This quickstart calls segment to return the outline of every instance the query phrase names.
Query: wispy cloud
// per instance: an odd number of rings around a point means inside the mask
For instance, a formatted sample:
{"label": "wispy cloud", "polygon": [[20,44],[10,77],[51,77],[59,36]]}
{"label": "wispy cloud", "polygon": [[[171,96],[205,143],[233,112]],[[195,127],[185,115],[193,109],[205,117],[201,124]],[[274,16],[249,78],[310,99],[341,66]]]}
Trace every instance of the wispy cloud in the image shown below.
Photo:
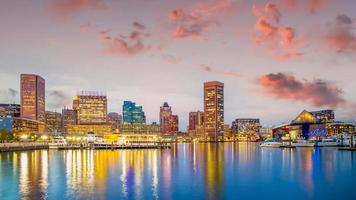
{"label": "wispy cloud", "polygon": [[355,20],[346,15],[342,14],[344,15],[339,15],[336,17],[334,22],[330,25],[329,30],[325,36],[325,41],[328,47],[341,53],[344,52],[356,52],[356,35],[354,31],[356,28],[355,24]]}
{"label": "wispy cloud", "polygon": [[45,92],[47,92],[46,103],[46,107],[51,110],[55,110],[63,108],[65,106],[66,106],[70,105],[70,101],[71,97],[66,93],[64,91],[56,90],[52,90],[48,91]]}
{"label": "wispy cloud", "polygon": [[64,20],[67,20],[84,11],[96,10],[100,10],[107,9],[108,7],[104,1],[105,0],[53,0],[51,3],[50,8],[53,13],[54,14],[58,17]]}
{"label": "wispy cloud", "polygon": [[214,0],[209,2],[196,4],[186,9],[182,8],[178,8],[173,10],[169,13],[169,19],[174,23],[175,27],[173,33],[173,37],[177,39],[189,39],[198,40],[207,39],[206,32],[213,27],[215,27],[220,24],[214,19],[211,17],[222,15],[229,13],[228,11],[234,10],[235,6],[237,5],[237,1],[227,0]]}
{"label": "wispy cloud", "polygon": [[[140,24],[140,26],[138,26],[138,24],[134,22],[132,25],[136,30],[131,31],[128,35],[124,36],[125,35],[114,36],[110,35],[110,31],[103,31],[99,32],[99,37],[105,46],[104,50],[102,52],[107,55],[135,55],[146,52],[151,51],[156,51],[161,49],[161,46],[159,45],[156,46],[144,44],[143,40],[146,38],[152,37],[150,33],[145,31],[140,31],[143,29],[144,25]],[[137,29],[141,29],[141,30],[137,30]]]}
{"label": "wispy cloud", "polygon": [[262,88],[265,95],[271,96],[277,99],[285,99],[293,101],[306,102],[314,106],[325,106],[336,107],[342,105],[346,103],[346,101],[343,97],[343,91],[335,85],[330,82],[324,80],[318,79],[312,81],[302,80],[298,80],[295,76],[282,73],[271,73],[259,77],[258,82]]}
{"label": "wispy cloud", "polygon": [[220,75],[236,77],[241,77],[241,74],[237,72],[233,71],[228,71],[215,68],[214,68],[210,66],[205,64],[201,64],[200,66],[203,71],[210,73],[212,73]]}

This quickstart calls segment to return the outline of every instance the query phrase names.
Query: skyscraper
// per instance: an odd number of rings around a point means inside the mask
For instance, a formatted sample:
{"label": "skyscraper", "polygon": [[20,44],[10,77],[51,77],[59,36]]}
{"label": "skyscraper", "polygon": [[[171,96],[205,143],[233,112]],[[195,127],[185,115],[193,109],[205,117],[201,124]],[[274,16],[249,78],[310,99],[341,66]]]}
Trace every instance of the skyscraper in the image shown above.
{"label": "skyscraper", "polygon": [[68,128],[69,126],[77,124],[77,122],[76,111],[72,109],[70,109],[64,108],[62,111],[62,131],[66,133],[68,132]]}
{"label": "skyscraper", "polygon": [[45,80],[38,75],[32,74],[21,74],[20,94],[21,108],[21,117],[24,118],[39,121],[39,131],[44,131],[45,125]]}
{"label": "skyscraper", "polygon": [[146,122],[145,114],[143,111],[143,110],[142,106],[139,106],[135,104],[137,103],[130,101],[124,101],[123,106],[123,124],[145,124]]}
{"label": "skyscraper", "polygon": [[203,135],[204,133],[204,112],[200,111],[196,111],[198,112],[190,112],[189,115],[189,122],[188,131],[191,136],[199,135]]}
{"label": "skyscraper", "polygon": [[212,81],[210,82],[205,82],[204,85],[204,99],[205,131],[206,135],[213,141],[217,141],[219,137],[219,136],[223,136],[224,132],[223,130],[224,128],[224,84],[220,82],[216,81]]}
{"label": "skyscraper", "polygon": [[169,106],[167,102],[164,102],[163,106],[160,107],[160,130],[161,134],[166,135],[176,135],[178,132],[178,116],[176,115],[172,115],[172,110],[170,106]]}
{"label": "skyscraper", "polygon": [[46,131],[49,132],[61,132],[62,130],[62,117],[61,113],[54,112],[48,111],[45,112],[46,118]]}
{"label": "skyscraper", "polygon": [[77,118],[77,124],[82,125],[96,125],[105,124],[107,121],[107,96],[99,92],[83,91],[82,91],[75,96],[73,100],[73,108],[76,112]]}

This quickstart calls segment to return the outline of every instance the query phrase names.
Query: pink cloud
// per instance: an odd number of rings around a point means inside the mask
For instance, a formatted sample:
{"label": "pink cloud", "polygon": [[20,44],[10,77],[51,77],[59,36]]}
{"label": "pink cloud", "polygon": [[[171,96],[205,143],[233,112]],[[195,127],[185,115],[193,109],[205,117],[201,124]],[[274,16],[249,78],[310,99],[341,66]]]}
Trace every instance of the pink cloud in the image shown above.
{"label": "pink cloud", "polygon": [[[280,12],[278,8],[275,4],[266,4],[265,6],[261,7],[254,5],[253,4],[252,11],[258,18],[255,26],[256,30],[258,30],[260,34],[255,37],[255,41],[258,45],[267,44],[272,51],[271,52],[275,54],[274,58],[279,61],[286,61],[293,58],[300,57],[304,55],[296,49],[299,45],[296,40],[296,32],[294,28],[281,26],[279,23],[281,16]],[[271,21],[275,22],[273,25]]]}
{"label": "pink cloud", "polygon": [[80,12],[88,10],[98,10],[107,9],[107,5],[105,4],[103,0],[54,0],[51,5],[51,10],[58,16],[66,20],[72,17]]}
{"label": "pink cloud", "polygon": [[356,35],[354,32],[355,28],[356,28],[354,20],[349,17],[346,15],[340,15],[336,17],[335,22],[331,25],[330,29],[324,38],[325,42],[329,48],[334,49],[338,52],[356,52]]}
{"label": "pink cloud", "polygon": [[93,28],[91,24],[87,23],[88,24],[84,24],[80,25],[79,29],[81,30],[79,31],[86,32],[92,29]]}
{"label": "pink cloud", "polygon": [[205,64],[201,64],[200,66],[202,69],[203,70],[210,73],[213,73],[226,76],[241,77],[241,74],[233,71],[228,71],[216,69],[210,66]]}
{"label": "pink cloud", "polygon": [[123,36],[113,37],[109,35],[107,31],[104,31],[99,33],[100,38],[103,43],[104,43],[106,47],[103,51],[104,54],[111,55],[137,55],[137,54],[153,50],[155,49],[151,46],[147,46],[143,44],[142,40],[143,34],[136,32],[131,32],[129,36]]}
{"label": "pink cloud", "polygon": [[262,18],[260,19],[269,20],[273,20],[277,22],[278,23],[280,19],[281,15],[277,7],[277,5],[269,3],[262,7],[256,6],[258,5],[253,5],[253,9],[252,7],[253,12],[256,16]]}
{"label": "pink cloud", "polygon": [[328,6],[329,0],[281,0],[277,1],[279,3],[285,8],[290,11],[292,10],[297,11],[305,11],[314,14],[324,9]]}
{"label": "pink cloud", "polygon": [[284,99],[293,101],[304,102],[308,103],[314,106],[326,106],[335,107],[346,104],[346,100],[342,96],[343,93],[341,89],[329,82],[319,79],[311,81],[303,80],[299,80],[292,75],[281,73],[277,73],[275,74],[271,73],[259,77],[258,82],[261,87],[262,87],[264,94],[273,97],[277,99]]}
{"label": "pink cloud", "polygon": [[188,39],[199,40],[207,38],[205,34],[207,30],[219,24],[213,18],[211,20],[212,16],[223,15],[232,10],[235,6],[237,2],[228,0],[215,0],[206,3],[202,3],[194,5],[190,8],[186,9],[182,8],[178,8],[173,10],[169,13],[169,17],[170,21],[174,23],[175,27],[173,31],[173,37],[177,39]]}

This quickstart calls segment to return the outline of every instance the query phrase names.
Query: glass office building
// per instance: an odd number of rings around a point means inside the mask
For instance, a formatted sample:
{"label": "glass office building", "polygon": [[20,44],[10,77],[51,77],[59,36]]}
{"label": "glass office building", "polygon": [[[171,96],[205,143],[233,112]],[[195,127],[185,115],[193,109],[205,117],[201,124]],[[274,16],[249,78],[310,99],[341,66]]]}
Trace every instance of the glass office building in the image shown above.
{"label": "glass office building", "polygon": [[146,123],[146,119],[145,114],[143,111],[143,107],[141,106],[136,105],[136,103],[131,101],[124,101],[123,106],[123,124],[144,124]]}

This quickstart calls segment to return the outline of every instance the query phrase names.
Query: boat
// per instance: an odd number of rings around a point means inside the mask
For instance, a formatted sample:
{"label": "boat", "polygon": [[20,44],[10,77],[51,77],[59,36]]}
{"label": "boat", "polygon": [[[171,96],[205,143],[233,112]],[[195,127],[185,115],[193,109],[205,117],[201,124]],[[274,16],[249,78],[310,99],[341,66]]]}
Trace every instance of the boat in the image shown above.
{"label": "boat", "polygon": [[298,147],[313,147],[315,146],[315,142],[307,140],[295,140],[297,141],[293,141],[291,144],[291,146]]}
{"label": "boat", "polygon": [[[337,136],[337,141],[339,145],[340,146],[350,146],[351,140],[351,135],[349,134],[343,133]],[[352,138],[354,139],[353,143],[355,146],[356,142],[356,137]]]}
{"label": "boat", "polygon": [[63,148],[68,145],[67,144],[67,143],[65,139],[63,138],[65,137],[57,136],[55,137],[51,140],[52,141],[48,143],[49,149],[58,149]]}
{"label": "boat", "polygon": [[321,139],[322,140],[316,142],[315,145],[317,147],[334,147],[339,146],[339,145],[338,141],[334,138],[325,138]]}
{"label": "boat", "polygon": [[262,144],[261,142],[260,146],[263,147],[278,148],[282,146],[283,144],[283,143],[272,139],[269,139],[265,140]]}

